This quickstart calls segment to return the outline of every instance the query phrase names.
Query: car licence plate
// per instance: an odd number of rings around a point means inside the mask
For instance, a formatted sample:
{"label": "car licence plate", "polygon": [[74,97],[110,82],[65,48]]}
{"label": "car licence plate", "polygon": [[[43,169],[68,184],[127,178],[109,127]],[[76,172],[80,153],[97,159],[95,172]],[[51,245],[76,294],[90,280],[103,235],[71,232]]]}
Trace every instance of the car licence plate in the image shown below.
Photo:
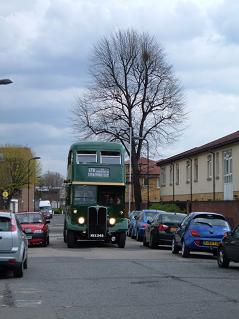
{"label": "car licence plate", "polygon": [[171,227],[170,230],[170,232],[175,232],[177,228],[175,227]]}
{"label": "car licence plate", "polygon": [[90,234],[90,237],[93,238],[103,238],[104,236],[104,234]]}
{"label": "car licence plate", "polygon": [[203,245],[206,246],[219,246],[219,242],[217,241],[203,241]]}

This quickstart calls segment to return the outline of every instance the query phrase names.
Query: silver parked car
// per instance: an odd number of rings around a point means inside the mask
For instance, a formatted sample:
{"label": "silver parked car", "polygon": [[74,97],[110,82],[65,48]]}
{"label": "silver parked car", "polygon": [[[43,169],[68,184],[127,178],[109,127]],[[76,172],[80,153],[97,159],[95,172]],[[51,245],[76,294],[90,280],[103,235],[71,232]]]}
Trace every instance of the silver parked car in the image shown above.
{"label": "silver parked car", "polygon": [[13,270],[14,277],[23,277],[23,269],[27,269],[27,261],[28,243],[25,235],[22,231],[21,226],[17,220],[14,213],[8,212],[0,212],[0,268],[4,268],[8,269]]}

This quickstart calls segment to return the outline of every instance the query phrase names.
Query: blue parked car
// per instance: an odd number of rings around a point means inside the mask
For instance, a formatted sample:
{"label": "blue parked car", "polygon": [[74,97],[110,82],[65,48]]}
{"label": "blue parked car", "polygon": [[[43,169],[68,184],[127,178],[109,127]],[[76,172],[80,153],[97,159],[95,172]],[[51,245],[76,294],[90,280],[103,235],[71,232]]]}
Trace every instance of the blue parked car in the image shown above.
{"label": "blue parked car", "polygon": [[135,228],[133,231],[134,236],[135,236],[137,241],[142,241],[144,237],[145,229],[148,225],[148,221],[152,221],[153,217],[159,213],[164,211],[156,210],[142,210],[138,217],[136,217],[136,221]]}
{"label": "blue parked car", "polygon": [[185,217],[175,232],[174,237],[172,243],[172,253],[175,254],[181,250],[182,257],[189,257],[191,251],[206,252],[210,252],[217,256],[217,251],[220,243],[225,233],[231,230],[230,226],[223,215],[215,213],[207,212],[194,212]]}

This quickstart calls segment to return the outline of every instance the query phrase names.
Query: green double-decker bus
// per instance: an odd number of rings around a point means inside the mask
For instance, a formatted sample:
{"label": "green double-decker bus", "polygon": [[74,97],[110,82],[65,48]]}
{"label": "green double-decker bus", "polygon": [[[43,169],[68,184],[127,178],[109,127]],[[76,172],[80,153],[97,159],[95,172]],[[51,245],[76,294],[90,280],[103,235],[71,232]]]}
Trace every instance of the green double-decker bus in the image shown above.
{"label": "green double-decker bus", "polygon": [[64,240],[69,248],[74,247],[77,241],[102,241],[116,244],[121,248],[125,248],[126,232],[128,228],[128,223],[124,212],[125,200],[124,148],[121,144],[109,142],[98,142],[82,142],[74,143],[70,148],[68,156],[66,191],[65,219],[64,224]]}

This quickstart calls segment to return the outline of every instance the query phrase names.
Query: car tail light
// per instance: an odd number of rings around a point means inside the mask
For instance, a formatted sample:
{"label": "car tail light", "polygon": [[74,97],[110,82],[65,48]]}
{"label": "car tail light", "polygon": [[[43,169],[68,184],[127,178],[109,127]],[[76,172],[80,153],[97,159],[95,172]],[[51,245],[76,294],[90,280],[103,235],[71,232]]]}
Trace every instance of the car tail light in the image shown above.
{"label": "car tail light", "polygon": [[168,226],[164,224],[160,224],[158,228],[160,232],[161,231],[165,231],[168,230],[169,227]]}
{"label": "car tail light", "polygon": [[196,230],[191,230],[191,235],[194,237],[200,237],[200,233]]}
{"label": "car tail light", "polygon": [[12,232],[17,230],[17,227],[15,219],[12,218],[11,221],[11,227],[10,231],[12,231]]}

